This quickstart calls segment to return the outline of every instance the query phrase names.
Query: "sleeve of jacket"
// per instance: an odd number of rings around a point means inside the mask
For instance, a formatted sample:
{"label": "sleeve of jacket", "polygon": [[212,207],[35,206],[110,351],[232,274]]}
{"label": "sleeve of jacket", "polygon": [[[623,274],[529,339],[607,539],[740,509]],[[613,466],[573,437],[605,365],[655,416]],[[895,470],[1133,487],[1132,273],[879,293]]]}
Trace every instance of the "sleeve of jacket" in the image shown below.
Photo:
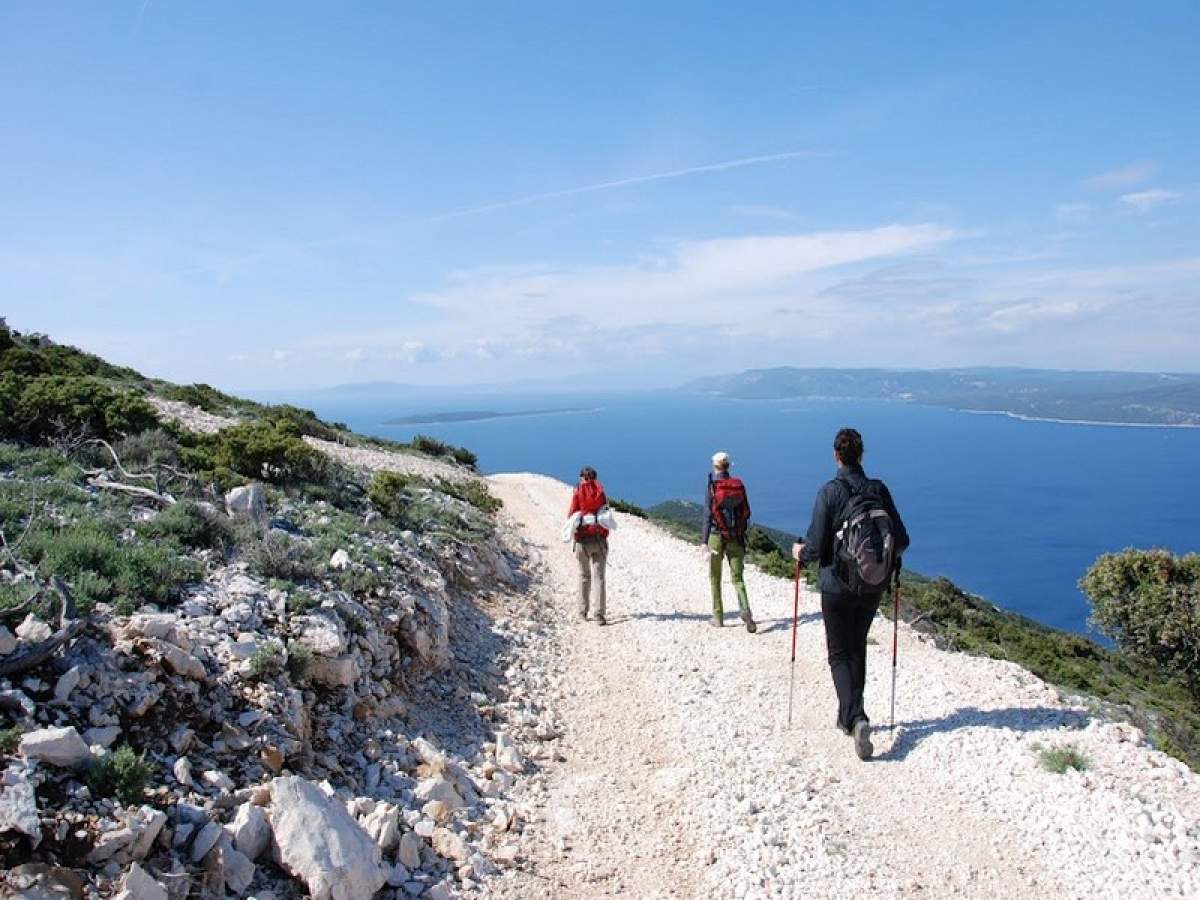
{"label": "sleeve of jacket", "polygon": [[804,540],[804,551],[801,563],[805,564],[820,559],[827,544],[832,542],[828,489],[825,485],[818,493],[814,505],[809,528]]}
{"label": "sleeve of jacket", "polygon": [[702,538],[702,542],[707,545],[709,540],[712,525],[711,516],[711,501],[712,485],[710,480],[706,485],[703,505],[704,509],[703,515]]}
{"label": "sleeve of jacket", "polygon": [[896,526],[897,546],[897,554],[903,554],[910,545],[910,536],[895,504],[889,489],[885,484],[883,488],[883,498],[886,509]]}

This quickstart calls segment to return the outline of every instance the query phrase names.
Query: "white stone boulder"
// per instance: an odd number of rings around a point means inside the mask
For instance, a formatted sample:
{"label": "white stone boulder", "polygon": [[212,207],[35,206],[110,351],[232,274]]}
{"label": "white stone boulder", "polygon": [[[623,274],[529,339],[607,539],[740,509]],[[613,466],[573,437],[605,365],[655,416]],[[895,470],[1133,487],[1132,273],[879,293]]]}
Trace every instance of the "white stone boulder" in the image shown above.
{"label": "white stone boulder", "polygon": [[16,649],[17,643],[16,637],[11,633],[7,627],[0,625],[0,656],[5,656],[11,653]]}
{"label": "white stone boulder", "polygon": [[341,803],[326,796],[318,786],[298,776],[275,778],[270,785],[271,803],[268,815],[273,832],[276,862],[305,884],[313,900],[361,900],[372,897],[386,883],[390,868],[382,864],[380,850],[374,839],[351,816]]}
{"label": "white stone boulder", "polygon": [[117,896],[117,900],[167,900],[168,896],[166,889],[143,868],[135,862],[126,873],[123,879],[121,892]]}
{"label": "white stone boulder", "polygon": [[66,727],[45,728],[23,734],[20,741],[20,750],[25,757],[59,767],[72,768],[81,766],[90,760],[90,749],[73,725]]}
{"label": "white stone boulder", "polygon": [[237,487],[227,492],[224,499],[226,511],[231,518],[248,520],[260,525],[265,525],[267,521],[267,513],[265,491],[261,484],[254,483],[248,485]]}
{"label": "white stone boulder", "polygon": [[346,550],[342,549],[338,549],[332,555],[329,561],[329,567],[336,571],[344,571],[350,568],[352,562],[350,556]]}
{"label": "white stone boulder", "polygon": [[239,807],[232,822],[226,829],[230,834],[234,847],[252,861],[257,859],[267,848],[271,839],[271,827],[263,808],[247,801]]}
{"label": "white stone boulder", "polygon": [[42,838],[34,787],[25,768],[18,764],[9,766],[0,777],[0,832],[16,831],[26,834],[31,840],[35,849]]}

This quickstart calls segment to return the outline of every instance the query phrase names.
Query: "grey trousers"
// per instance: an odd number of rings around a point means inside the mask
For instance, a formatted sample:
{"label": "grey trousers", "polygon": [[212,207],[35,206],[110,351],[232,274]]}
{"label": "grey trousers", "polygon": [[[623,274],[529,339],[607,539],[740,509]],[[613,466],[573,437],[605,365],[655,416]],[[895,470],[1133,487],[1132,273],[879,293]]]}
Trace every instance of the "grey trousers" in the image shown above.
{"label": "grey trousers", "polygon": [[[605,617],[606,603],[605,573],[608,548],[607,540],[603,538],[588,538],[574,543],[574,553],[579,566],[580,579],[579,598],[581,615],[587,617],[590,608],[596,617]],[[593,593],[593,582],[596,588]]]}

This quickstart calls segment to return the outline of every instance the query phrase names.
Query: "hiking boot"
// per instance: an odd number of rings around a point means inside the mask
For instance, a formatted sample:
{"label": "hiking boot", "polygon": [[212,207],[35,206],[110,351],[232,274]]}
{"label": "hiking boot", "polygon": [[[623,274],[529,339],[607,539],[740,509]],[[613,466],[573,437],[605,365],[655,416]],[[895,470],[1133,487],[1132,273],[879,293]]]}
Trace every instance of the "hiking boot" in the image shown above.
{"label": "hiking boot", "polygon": [[603,614],[598,614],[595,618],[595,622],[597,626],[605,626],[607,623],[606,618]]}
{"label": "hiking boot", "polygon": [[710,621],[710,625],[713,627],[723,627],[723,617],[714,613]]}
{"label": "hiking boot", "polygon": [[747,615],[748,616],[741,616],[747,631],[752,634],[756,633],[757,627],[755,622],[752,617]]}
{"label": "hiking boot", "polygon": [[856,753],[860,760],[869,760],[873,753],[873,746],[870,739],[871,729],[869,722],[865,719],[859,719],[855,724],[852,730],[852,734]]}

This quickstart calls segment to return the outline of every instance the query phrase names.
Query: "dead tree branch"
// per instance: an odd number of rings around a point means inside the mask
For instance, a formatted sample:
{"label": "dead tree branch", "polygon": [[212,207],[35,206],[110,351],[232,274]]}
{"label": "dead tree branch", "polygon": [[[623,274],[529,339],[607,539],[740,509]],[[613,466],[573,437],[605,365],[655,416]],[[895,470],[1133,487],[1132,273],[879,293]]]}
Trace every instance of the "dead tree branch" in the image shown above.
{"label": "dead tree branch", "polygon": [[60,646],[69,642],[82,633],[87,623],[83,620],[75,620],[58,630],[54,635],[23,652],[13,654],[0,660],[0,679],[27,671],[41,664],[50,658]]}

